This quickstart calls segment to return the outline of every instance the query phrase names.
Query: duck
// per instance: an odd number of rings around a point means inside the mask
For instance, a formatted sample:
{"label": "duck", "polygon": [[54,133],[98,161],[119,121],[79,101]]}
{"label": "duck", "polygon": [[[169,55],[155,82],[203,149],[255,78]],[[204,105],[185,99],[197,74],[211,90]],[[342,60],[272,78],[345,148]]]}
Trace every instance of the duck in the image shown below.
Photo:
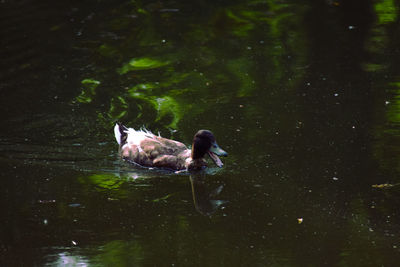
{"label": "duck", "polygon": [[219,156],[227,157],[228,153],[219,147],[213,133],[208,130],[199,130],[194,136],[191,148],[180,142],[173,140],[161,137],[160,134],[156,135],[144,128],[137,130],[125,126],[121,123],[117,122],[114,127],[115,138],[119,146],[119,155],[124,161],[146,167],[153,167],[166,169],[170,169],[176,171],[190,171],[203,169],[207,167],[206,154],[210,157],[217,167],[223,167],[223,163]]}

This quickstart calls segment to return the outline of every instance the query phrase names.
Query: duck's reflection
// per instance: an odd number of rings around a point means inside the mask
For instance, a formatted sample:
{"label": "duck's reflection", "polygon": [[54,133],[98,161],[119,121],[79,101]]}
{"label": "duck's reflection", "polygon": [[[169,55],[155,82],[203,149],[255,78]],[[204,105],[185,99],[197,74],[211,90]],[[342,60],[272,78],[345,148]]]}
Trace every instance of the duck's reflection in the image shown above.
{"label": "duck's reflection", "polygon": [[220,185],[216,188],[211,189],[207,187],[205,179],[206,175],[202,174],[195,174],[190,175],[190,179],[192,190],[193,199],[196,210],[203,215],[209,216],[216,212],[223,204],[227,202],[227,201],[215,199],[219,195],[223,188],[223,185]]}
{"label": "duck's reflection", "polygon": [[[190,174],[189,179],[191,184],[193,201],[196,210],[203,215],[207,216],[211,216],[213,214],[219,209],[223,208],[223,204],[227,203],[229,201],[225,200],[218,199],[219,194],[220,194],[224,187],[224,185],[220,184],[215,185],[215,183],[211,184],[207,182],[210,177],[210,173],[204,172],[199,172]],[[151,182],[147,183],[144,181],[152,181],[148,178],[153,178],[160,177],[160,173],[158,173],[154,170],[150,171],[146,170],[142,172],[138,171],[134,171],[124,172],[117,174],[113,174],[119,177],[124,177],[128,181],[135,181],[142,186],[150,186]],[[107,174],[102,176],[98,175],[95,177],[102,178],[107,178]],[[165,174],[166,170],[161,174]],[[96,179],[97,182],[100,179]],[[109,185],[105,183],[101,184]],[[174,194],[170,194],[170,196]]]}

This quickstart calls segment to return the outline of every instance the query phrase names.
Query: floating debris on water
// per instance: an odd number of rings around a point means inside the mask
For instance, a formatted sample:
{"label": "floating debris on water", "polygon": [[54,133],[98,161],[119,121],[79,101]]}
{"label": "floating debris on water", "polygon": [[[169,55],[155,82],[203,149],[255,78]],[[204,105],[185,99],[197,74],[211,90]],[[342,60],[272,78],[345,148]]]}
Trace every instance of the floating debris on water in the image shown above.
{"label": "floating debris on water", "polygon": [[399,185],[400,183],[394,184],[385,183],[383,184],[376,184],[371,186],[374,188],[385,189],[393,187]]}

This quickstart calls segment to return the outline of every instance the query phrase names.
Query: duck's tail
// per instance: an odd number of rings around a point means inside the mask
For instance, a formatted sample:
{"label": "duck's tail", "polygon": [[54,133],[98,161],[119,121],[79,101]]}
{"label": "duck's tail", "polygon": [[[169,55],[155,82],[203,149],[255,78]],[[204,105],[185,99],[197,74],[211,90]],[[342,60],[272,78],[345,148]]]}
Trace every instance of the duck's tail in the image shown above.
{"label": "duck's tail", "polygon": [[124,145],[126,142],[127,138],[127,134],[128,128],[123,125],[119,122],[117,122],[114,128],[114,132],[116,140],[120,146]]}

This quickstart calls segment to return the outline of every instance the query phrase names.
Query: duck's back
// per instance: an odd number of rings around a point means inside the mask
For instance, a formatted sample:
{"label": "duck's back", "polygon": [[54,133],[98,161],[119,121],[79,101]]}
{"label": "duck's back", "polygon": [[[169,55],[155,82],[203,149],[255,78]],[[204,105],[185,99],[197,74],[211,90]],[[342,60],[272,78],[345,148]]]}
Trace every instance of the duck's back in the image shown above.
{"label": "duck's back", "polygon": [[125,131],[127,135],[125,140],[126,142],[121,144],[121,154],[122,158],[128,161],[134,162],[143,166],[168,168],[178,170],[186,169],[188,162],[190,159],[191,152],[183,143],[157,136],[147,131],[136,131],[130,128]]}

